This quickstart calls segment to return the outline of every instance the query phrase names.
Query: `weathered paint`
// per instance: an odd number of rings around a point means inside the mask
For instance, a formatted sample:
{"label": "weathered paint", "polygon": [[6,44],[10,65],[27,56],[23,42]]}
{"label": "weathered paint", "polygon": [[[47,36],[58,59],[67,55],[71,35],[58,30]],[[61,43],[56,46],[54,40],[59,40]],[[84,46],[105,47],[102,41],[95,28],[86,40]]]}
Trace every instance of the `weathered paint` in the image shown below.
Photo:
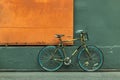
{"label": "weathered paint", "polygon": [[3,45],[41,45],[46,45],[55,44],[57,43],[57,39],[53,36],[56,34],[63,34],[67,35],[63,38],[65,39],[69,38],[67,36],[73,37],[73,0],[28,0],[0,0],[0,44]]}

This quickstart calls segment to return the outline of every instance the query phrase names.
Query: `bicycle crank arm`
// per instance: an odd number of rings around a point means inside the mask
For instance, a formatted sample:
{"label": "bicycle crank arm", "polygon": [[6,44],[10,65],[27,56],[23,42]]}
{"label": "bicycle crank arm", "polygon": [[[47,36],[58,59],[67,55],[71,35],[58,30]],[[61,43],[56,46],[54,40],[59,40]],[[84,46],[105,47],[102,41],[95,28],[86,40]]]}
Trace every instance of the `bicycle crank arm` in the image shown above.
{"label": "bicycle crank arm", "polygon": [[63,62],[65,60],[61,59],[54,59],[52,60],[59,61]]}

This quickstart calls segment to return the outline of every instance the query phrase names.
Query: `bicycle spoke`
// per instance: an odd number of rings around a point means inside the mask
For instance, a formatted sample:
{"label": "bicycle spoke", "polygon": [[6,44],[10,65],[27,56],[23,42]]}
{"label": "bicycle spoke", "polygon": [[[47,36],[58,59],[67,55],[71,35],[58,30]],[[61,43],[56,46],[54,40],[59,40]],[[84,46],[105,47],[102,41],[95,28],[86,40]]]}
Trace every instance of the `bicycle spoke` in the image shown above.
{"label": "bicycle spoke", "polygon": [[[45,47],[43,50],[41,50],[41,52],[39,53],[39,63],[43,69],[47,70],[47,71],[54,71],[60,68],[62,65],[63,64],[63,61],[58,61],[63,59],[63,54],[59,50],[56,51],[56,53],[55,53],[56,47],[55,46],[47,46],[47,47]],[[55,59],[57,59],[55,60]],[[55,54],[54,53],[55,53]]]}
{"label": "bicycle spoke", "polygon": [[101,56],[102,54],[100,50],[93,46],[88,46],[88,48],[90,55],[87,59],[86,57],[87,57],[86,53],[87,54],[84,48],[79,54],[78,57],[79,63],[82,69],[86,71],[95,71],[99,69],[102,65],[103,61],[103,57]]}

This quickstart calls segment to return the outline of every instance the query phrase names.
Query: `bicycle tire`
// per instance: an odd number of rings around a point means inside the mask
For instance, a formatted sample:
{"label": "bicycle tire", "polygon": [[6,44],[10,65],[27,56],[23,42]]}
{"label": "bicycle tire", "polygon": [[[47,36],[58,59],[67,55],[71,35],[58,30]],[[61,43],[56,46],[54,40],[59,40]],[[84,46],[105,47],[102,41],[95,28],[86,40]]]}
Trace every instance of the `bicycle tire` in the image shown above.
{"label": "bicycle tire", "polygon": [[63,62],[61,61],[57,61],[53,59],[50,59],[50,57],[54,55],[54,58],[59,59],[63,59],[63,55],[61,51],[58,49],[55,54],[53,54],[55,51],[56,47],[54,46],[48,46],[44,48],[39,52],[38,58],[39,64],[44,70],[49,71],[55,71],[59,69],[63,64]]}
{"label": "bicycle tire", "polygon": [[101,68],[102,64],[103,66],[104,59],[102,51],[98,48],[94,46],[90,45],[87,46],[88,49],[91,54],[91,58],[89,58],[87,54],[85,49],[84,48],[79,52],[78,56],[79,66],[85,71],[89,71],[93,72],[96,71]]}

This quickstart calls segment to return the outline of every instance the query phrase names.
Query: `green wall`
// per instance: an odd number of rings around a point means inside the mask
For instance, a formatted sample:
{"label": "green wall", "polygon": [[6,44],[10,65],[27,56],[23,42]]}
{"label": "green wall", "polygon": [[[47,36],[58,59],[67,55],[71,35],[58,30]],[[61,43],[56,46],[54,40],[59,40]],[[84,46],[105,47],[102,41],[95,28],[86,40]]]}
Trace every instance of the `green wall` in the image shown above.
{"label": "green wall", "polygon": [[[77,36],[75,33],[75,31],[79,29],[83,29],[89,33],[89,39],[90,39],[88,43],[91,44],[93,44],[99,47],[103,51],[105,60],[104,59],[104,63],[102,69],[108,70],[110,69],[119,70],[120,68],[120,40],[119,34],[120,34],[119,28],[120,30],[120,4],[119,6],[120,0],[74,0],[74,37],[78,37]],[[6,47],[2,46],[0,48],[0,71],[42,71],[42,70],[38,63],[37,58],[39,51],[45,46],[10,46]],[[71,66],[63,66],[60,70],[70,71],[71,70],[79,71],[80,69],[77,63],[76,62],[76,57],[74,58]],[[75,49],[79,42],[75,42],[74,46],[68,46],[66,47],[66,51],[70,54],[68,54],[69,56],[72,52]],[[70,51],[71,49],[72,51]]]}
{"label": "green wall", "polygon": [[90,38],[91,42],[101,46],[111,46],[115,45],[119,46],[120,44],[120,37],[117,35],[120,34],[120,30],[119,32],[120,26],[120,4],[119,6],[120,0],[75,0],[75,23],[74,21],[75,25],[75,30],[83,28],[84,29],[88,31],[90,35]]}

